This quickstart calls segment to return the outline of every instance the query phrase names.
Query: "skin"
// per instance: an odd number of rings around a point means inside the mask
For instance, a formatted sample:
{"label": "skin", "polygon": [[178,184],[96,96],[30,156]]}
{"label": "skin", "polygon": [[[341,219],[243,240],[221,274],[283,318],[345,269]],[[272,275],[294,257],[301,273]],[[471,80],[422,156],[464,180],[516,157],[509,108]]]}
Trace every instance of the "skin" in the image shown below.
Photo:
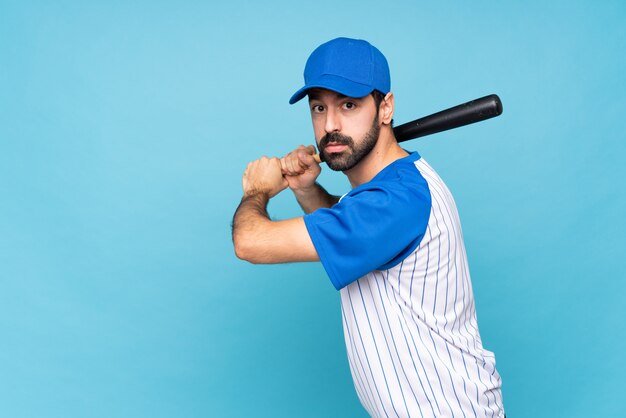
{"label": "skin", "polygon": [[[267,205],[270,199],[289,186],[305,213],[310,213],[320,208],[328,208],[338,202],[338,197],[331,195],[315,181],[322,169],[313,156],[316,151],[314,145],[301,146],[280,159],[263,157],[248,164],[242,179],[243,197],[233,219],[233,240],[236,256],[253,263],[281,263],[301,261],[318,261],[319,258],[308,233],[302,217],[272,222],[267,213]],[[336,133],[351,137],[356,148],[361,145],[374,124],[378,125],[380,132],[378,140],[371,151],[350,169],[343,171],[353,188],[369,181],[385,167],[394,161],[409,155],[397,144],[391,125],[394,108],[394,100],[392,92],[387,94],[377,110],[373,97],[369,95],[362,98],[350,98],[329,90],[313,88],[309,93],[309,105],[315,137],[318,147],[325,134]],[[325,150],[327,153],[344,154],[353,152],[348,146],[339,146],[331,142]]]}

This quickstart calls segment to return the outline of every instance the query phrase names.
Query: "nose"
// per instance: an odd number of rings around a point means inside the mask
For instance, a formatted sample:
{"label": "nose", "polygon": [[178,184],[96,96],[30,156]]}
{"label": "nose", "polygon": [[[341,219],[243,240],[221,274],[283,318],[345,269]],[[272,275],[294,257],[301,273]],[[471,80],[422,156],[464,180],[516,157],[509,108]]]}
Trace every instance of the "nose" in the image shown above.
{"label": "nose", "polygon": [[334,109],[328,109],[326,113],[325,126],[324,128],[326,133],[338,132],[341,128],[340,122],[339,118]]}

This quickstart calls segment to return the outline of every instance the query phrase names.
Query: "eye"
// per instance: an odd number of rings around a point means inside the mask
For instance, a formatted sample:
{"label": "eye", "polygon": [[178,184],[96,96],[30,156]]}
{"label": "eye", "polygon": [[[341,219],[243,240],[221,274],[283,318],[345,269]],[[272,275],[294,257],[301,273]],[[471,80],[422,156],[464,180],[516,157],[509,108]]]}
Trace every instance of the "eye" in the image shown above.
{"label": "eye", "polygon": [[320,113],[324,111],[324,107],[321,105],[314,105],[311,107],[311,111],[314,113]]}
{"label": "eye", "polygon": [[351,110],[355,108],[356,108],[356,104],[353,102],[346,102],[343,104],[343,108],[347,110]]}

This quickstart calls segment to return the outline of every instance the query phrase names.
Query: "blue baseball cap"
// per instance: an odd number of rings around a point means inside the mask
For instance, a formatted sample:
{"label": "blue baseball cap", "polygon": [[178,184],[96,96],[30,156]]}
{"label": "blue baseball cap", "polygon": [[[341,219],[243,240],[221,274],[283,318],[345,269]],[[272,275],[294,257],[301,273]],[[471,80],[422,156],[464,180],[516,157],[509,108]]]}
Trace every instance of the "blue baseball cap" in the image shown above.
{"label": "blue baseball cap", "polygon": [[313,88],[321,88],[331,90],[349,97],[359,98],[368,95],[374,90],[378,90],[384,94],[390,92],[390,75],[387,60],[379,50],[366,41],[341,37],[332,40],[321,45],[312,52],[307,61],[304,72],[305,85],[290,98],[289,103],[293,104],[300,100]]}

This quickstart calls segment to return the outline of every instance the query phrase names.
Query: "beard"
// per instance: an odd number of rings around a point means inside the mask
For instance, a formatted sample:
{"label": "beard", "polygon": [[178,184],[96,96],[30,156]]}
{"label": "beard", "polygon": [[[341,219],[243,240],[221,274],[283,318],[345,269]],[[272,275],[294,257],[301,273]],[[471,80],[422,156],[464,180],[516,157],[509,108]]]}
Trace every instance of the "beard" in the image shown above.
{"label": "beard", "polygon": [[[377,114],[370,129],[365,135],[361,143],[356,146],[352,137],[335,132],[329,133],[321,139],[318,147],[323,160],[329,168],[335,171],[345,171],[349,170],[355,166],[373,150],[379,138],[380,132],[380,128],[378,124],[378,114]],[[347,146],[348,150],[338,153],[327,153],[324,148],[330,143],[335,144],[339,144]]]}

